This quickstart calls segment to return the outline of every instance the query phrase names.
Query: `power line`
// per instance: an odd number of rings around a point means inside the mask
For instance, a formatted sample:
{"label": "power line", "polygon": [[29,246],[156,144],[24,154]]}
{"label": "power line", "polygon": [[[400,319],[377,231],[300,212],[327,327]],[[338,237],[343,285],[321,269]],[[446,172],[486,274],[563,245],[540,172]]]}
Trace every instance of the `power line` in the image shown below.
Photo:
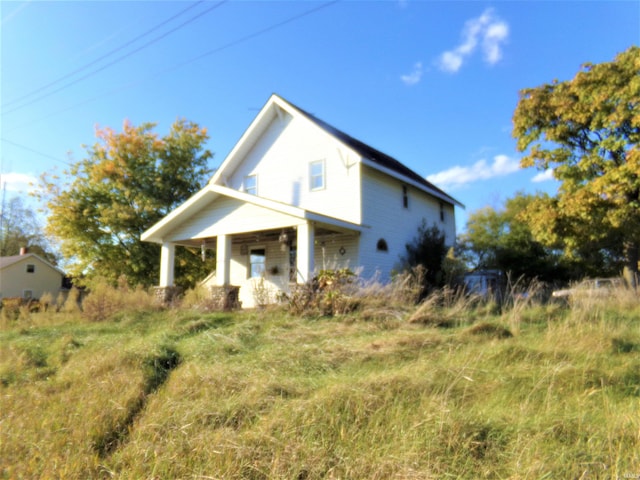
{"label": "power line", "polygon": [[338,2],[341,0],[332,0],[314,8],[308,10],[262,29],[221,46],[211,50],[161,71],[156,75],[165,73],[176,69],[199,60],[205,57],[232,47],[277,29],[285,25],[317,12]]}
{"label": "power line", "polygon": [[1,141],[22,149],[26,150],[41,156],[48,158],[57,162],[65,164],[72,167],[71,163],[52,156],[42,152],[40,152],[29,147],[14,142],[2,137],[0,139]]}
{"label": "power line", "polygon": [[281,21],[227,43],[214,49],[210,50],[190,59],[154,73],[138,81],[123,85],[115,89],[110,90],[104,93],[52,112],[47,115],[15,127],[9,131],[17,130],[67,111],[100,99],[120,92],[127,89],[133,88],[140,84],[145,83],[149,80],[178,69],[203,58],[227,49],[262,35],[307,16],[315,13],[321,10],[339,2],[341,0],[332,0],[321,5],[292,16]]}
{"label": "power line", "polygon": [[32,96],[74,75],[83,71],[116,53],[120,51],[177,18],[204,1],[205,0],[199,0],[181,11],[143,33],[125,43],[77,69],[26,94],[18,98],[2,104],[2,108],[12,105]]}
{"label": "power line", "polygon": [[179,25],[126,54],[121,56],[97,69],[93,70],[85,75],[58,88],[54,90],[39,96],[32,100],[17,106],[12,109],[3,112],[4,115],[14,112],[68,88],[106,69],[111,66],[116,64],[138,52],[154,44],[178,30],[189,24],[213,10],[219,7],[229,0],[222,0],[213,6],[201,12]]}

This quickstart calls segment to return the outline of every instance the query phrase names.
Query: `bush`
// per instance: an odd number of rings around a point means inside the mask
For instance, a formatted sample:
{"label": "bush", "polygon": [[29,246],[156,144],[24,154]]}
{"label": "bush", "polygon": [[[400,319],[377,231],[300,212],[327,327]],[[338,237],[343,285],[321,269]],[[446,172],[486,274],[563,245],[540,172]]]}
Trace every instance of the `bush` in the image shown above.
{"label": "bush", "polygon": [[[134,289],[129,288],[125,279],[121,277],[117,288],[110,285],[106,279],[102,278],[97,278],[92,281],[88,295],[82,302],[82,314],[92,321],[99,321],[104,320],[119,312],[124,311],[136,312],[137,311],[149,311],[158,307],[153,296],[139,286]],[[72,298],[68,297],[67,303]]]}

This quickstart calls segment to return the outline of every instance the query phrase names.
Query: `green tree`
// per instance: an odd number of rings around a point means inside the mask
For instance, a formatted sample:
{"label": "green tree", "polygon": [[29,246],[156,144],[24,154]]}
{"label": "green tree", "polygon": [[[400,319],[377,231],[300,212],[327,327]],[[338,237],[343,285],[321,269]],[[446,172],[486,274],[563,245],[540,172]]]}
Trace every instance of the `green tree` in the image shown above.
{"label": "green tree", "polygon": [[609,63],[585,64],[572,80],[548,84],[523,90],[513,117],[513,134],[517,141],[517,148],[526,154],[521,161],[522,167],[552,168],[561,185],[555,197],[542,199],[531,205],[528,211],[532,231],[536,239],[548,245],[561,241],[568,256],[572,257],[586,244],[602,245],[619,242],[629,280],[636,284],[638,271],[638,253],[640,242],[640,87],[640,47],[631,47]]}
{"label": "green tree", "polygon": [[37,254],[51,263],[55,265],[58,261],[57,257],[51,244],[46,237],[41,223],[36,213],[29,207],[25,206],[24,201],[19,197],[13,197],[4,205],[1,213],[0,236],[0,256],[7,256],[18,255],[22,247],[28,248],[29,252]]}
{"label": "green tree", "polygon": [[[47,200],[49,211],[47,230],[60,241],[62,255],[71,261],[70,270],[74,275],[101,276],[115,283],[120,276],[125,276],[129,284],[149,286],[157,283],[160,254],[158,245],[140,242],[140,234],[201,188],[211,173],[207,165],[212,154],[203,147],[208,138],[206,130],[191,122],[179,120],[172,125],[169,133],[161,138],[152,131],[156,124],[146,123],[136,127],[126,121],[120,134],[109,128],[96,130],[97,143],[87,149],[87,156],[73,165],[67,173],[72,183],[64,185],[45,175],[42,180],[43,194]],[[176,284],[189,287],[211,267],[200,260],[200,253],[194,250],[180,249],[176,252]]]}
{"label": "green tree", "polygon": [[527,223],[520,215],[537,197],[519,192],[515,197],[507,200],[501,209],[486,207],[471,214],[467,222],[466,232],[460,235],[460,244],[472,260],[476,269],[496,269],[510,273],[515,277],[538,278],[545,281],[553,281],[567,276],[559,264],[559,255],[551,248],[546,247],[535,240]]}
{"label": "green tree", "polygon": [[425,269],[423,281],[423,290],[422,297],[434,289],[444,286],[445,278],[443,267],[443,263],[448,252],[448,248],[445,243],[445,233],[434,224],[430,228],[424,218],[413,240],[405,245],[406,253],[400,258],[400,269],[407,270],[417,266],[421,266]]}
{"label": "green tree", "polygon": [[536,278],[548,282],[564,281],[589,275],[608,273],[612,273],[619,269],[619,255],[606,245],[587,241],[576,250],[572,258],[563,255],[562,243],[544,244],[536,240],[530,227],[529,215],[531,207],[548,201],[550,197],[545,194],[532,195],[519,193],[506,201],[503,207],[498,209],[486,207],[471,214],[467,222],[466,232],[460,235],[458,243],[475,268],[484,269],[496,269],[509,273],[516,278],[522,276],[529,279]]}

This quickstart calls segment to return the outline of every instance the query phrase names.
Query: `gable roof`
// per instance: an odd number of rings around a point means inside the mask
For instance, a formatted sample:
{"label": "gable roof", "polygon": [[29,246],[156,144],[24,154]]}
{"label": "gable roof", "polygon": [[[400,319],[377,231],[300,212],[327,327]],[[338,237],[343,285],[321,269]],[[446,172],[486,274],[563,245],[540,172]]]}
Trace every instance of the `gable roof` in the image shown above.
{"label": "gable roof", "polygon": [[363,163],[368,166],[416,187],[448,203],[464,208],[463,204],[394,158],[372,147],[325,122],[274,93],[265,104],[227,156],[211,179],[209,183],[224,183],[225,172],[243,159],[245,154],[252,148],[256,140],[266,129],[272,119],[288,114],[301,117],[312,123],[337,141],[351,150],[363,159]]}
{"label": "gable roof", "polygon": [[20,262],[20,261],[28,259],[33,258],[37,259],[49,267],[55,270],[62,275],[64,275],[64,272],[43,258],[33,253],[26,253],[28,254],[10,256],[0,257],[0,270]]}
{"label": "gable roof", "polygon": [[373,164],[396,173],[417,183],[432,193],[437,193],[439,197],[463,208],[464,205],[400,162],[394,158],[370,146],[338,129],[288,101],[280,97],[278,97],[325,131],[333,136],[352,149],[362,157],[370,160]]}
{"label": "gable roof", "polygon": [[283,203],[232,189],[210,183],[184,202],[161,220],[142,233],[141,240],[151,242],[162,243],[164,237],[186,219],[193,215],[206,205],[221,197],[226,197],[284,214],[296,218],[310,220],[331,225],[337,228],[354,231],[361,231],[366,227]]}

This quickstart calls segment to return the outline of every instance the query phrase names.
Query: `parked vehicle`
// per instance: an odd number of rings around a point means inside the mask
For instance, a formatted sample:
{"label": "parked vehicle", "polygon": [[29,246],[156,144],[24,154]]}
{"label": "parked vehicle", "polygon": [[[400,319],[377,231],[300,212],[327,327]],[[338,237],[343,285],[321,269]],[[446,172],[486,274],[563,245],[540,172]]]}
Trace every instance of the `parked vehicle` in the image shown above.
{"label": "parked vehicle", "polygon": [[596,278],[594,279],[586,279],[573,287],[554,291],[552,293],[552,297],[556,298],[567,299],[578,297],[582,298],[595,297],[601,298],[611,295],[614,290],[625,287],[624,279],[620,278]]}

